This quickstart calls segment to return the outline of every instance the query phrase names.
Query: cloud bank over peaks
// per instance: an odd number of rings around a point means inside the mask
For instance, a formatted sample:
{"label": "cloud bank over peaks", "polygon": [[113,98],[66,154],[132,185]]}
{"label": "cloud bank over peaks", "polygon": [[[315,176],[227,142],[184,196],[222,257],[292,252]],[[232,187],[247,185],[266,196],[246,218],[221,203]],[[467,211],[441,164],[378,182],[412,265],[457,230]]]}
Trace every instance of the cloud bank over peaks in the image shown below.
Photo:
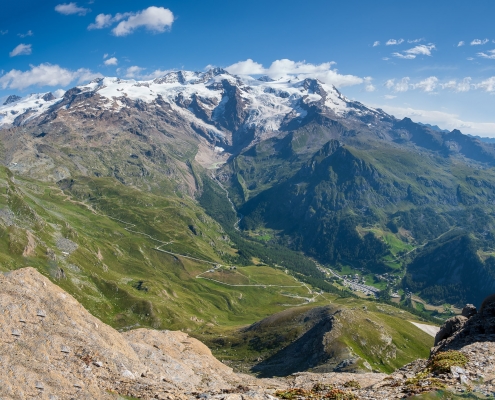
{"label": "cloud bank over peaks", "polygon": [[251,59],[238,62],[225,68],[229,73],[236,75],[266,75],[273,79],[279,79],[284,77],[295,76],[302,78],[315,78],[325,83],[334,85],[340,87],[356,85],[364,83],[366,79],[352,75],[345,75],[339,74],[337,70],[332,68],[335,62],[328,62],[320,64],[313,64],[303,61],[297,62],[287,59],[276,60],[267,68]]}
{"label": "cloud bank over peaks", "polygon": [[61,14],[66,15],[72,15],[76,14],[80,16],[83,16],[92,11],[90,10],[92,9],[77,6],[77,3],[73,2],[69,3],[60,4],[55,7],[55,11],[56,11]]}
{"label": "cloud bank over peaks", "polygon": [[439,78],[432,76],[419,81],[411,83],[411,79],[409,77],[405,77],[400,80],[392,79],[387,80],[384,85],[386,88],[394,92],[405,92],[409,90],[420,90],[427,93],[434,94],[435,89],[439,88],[444,90],[448,90],[459,93],[463,92],[467,92],[471,90],[481,90],[488,93],[495,94],[495,76],[473,83],[473,79],[470,77],[466,77],[461,80],[453,79],[443,82],[441,82]]}
{"label": "cloud bank over peaks", "polygon": [[88,26],[88,30],[101,29],[107,28],[117,23],[119,23],[112,30],[112,34],[116,36],[126,36],[133,33],[136,29],[143,28],[153,33],[162,33],[168,30],[170,30],[175,19],[174,13],[166,8],[152,6],[136,13],[118,13],[113,16],[110,14],[101,14],[97,15],[94,22]]}
{"label": "cloud bank over peaks", "polygon": [[47,86],[67,86],[74,82],[80,84],[102,76],[100,73],[94,73],[88,69],[81,68],[75,71],[63,68],[58,65],[54,65],[47,63],[36,66],[31,65],[29,70],[23,71],[14,69],[0,76],[0,87],[3,89],[17,89],[22,90],[32,86],[36,86],[40,87]]}

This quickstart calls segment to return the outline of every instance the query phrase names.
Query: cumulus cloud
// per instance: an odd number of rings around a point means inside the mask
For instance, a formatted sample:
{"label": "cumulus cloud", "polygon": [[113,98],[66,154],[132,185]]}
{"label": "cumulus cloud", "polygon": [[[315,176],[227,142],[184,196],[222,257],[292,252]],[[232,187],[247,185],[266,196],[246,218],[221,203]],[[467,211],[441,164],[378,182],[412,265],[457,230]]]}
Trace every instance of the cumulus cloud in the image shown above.
{"label": "cumulus cloud", "polygon": [[394,45],[399,45],[403,43],[404,41],[404,39],[397,39],[399,40],[393,39],[389,39],[386,43],[387,46]]}
{"label": "cumulus cloud", "polygon": [[95,20],[96,21],[88,26],[88,30],[99,29],[101,29],[109,27],[115,23],[120,21],[132,15],[131,13],[117,13],[114,17],[110,14],[100,14],[96,16]]}
{"label": "cumulus cloud", "polygon": [[479,83],[474,85],[476,87],[475,88],[484,90],[484,91],[492,93],[495,92],[495,76],[493,76]]}
{"label": "cumulus cloud", "polygon": [[373,47],[376,47],[380,45],[380,42],[379,41],[375,41],[373,44]]}
{"label": "cumulus cloud", "polygon": [[410,79],[409,77],[405,77],[398,81],[394,79],[390,79],[385,82],[384,86],[389,89],[394,91],[395,92],[404,92],[408,91],[410,86],[409,83]]}
{"label": "cumulus cloud", "polygon": [[138,66],[130,66],[132,67],[127,68],[125,73],[125,77],[130,78],[139,78],[140,76],[141,71],[142,71],[146,69]]}
{"label": "cumulus cloud", "polygon": [[175,19],[173,13],[168,9],[161,7],[152,6],[135,14],[131,14],[127,19],[121,21],[111,32],[116,36],[125,36],[134,32],[135,30],[143,27],[149,31],[156,33],[160,33],[164,32],[168,29],[170,29]]}
{"label": "cumulus cloud", "polygon": [[230,73],[236,75],[252,75],[265,74],[266,71],[262,64],[256,62],[251,59],[246,60],[235,63],[225,69]]}
{"label": "cumulus cloud", "polygon": [[91,11],[89,8],[80,7],[74,2],[70,2],[72,3],[68,3],[60,4],[55,7],[55,11],[56,11],[64,15],[72,15],[76,14],[80,16],[84,16],[85,15]]}
{"label": "cumulus cloud", "polygon": [[45,63],[37,66],[31,65],[29,70],[23,71],[13,69],[0,77],[0,87],[3,89],[17,89],[21,90],[33,86],[66,86],[75,81],[79,84],[83,83],[101,76],[101,74],[91,72],[90,70],[82,68],[74,71],[66,69],[56,65]]}
{"label": "cumulus cloud", "polygon": [[477,53],[477,56],[488,59],[495,59],[495,48],[494,50],[490,50],[485,53],[486,52],[483,52]]}
{"label": "cumulus cloud", "polygon": [[64,95],[66,91],[62,89],[58,89],[52,92],[52,94],[53,94],[55,98],[60,98],[64,96],[62,95]]}
{"label": "cumulus cloud", "polygon": [[21,55],[28,55],[32,54],[32,46],[31,44],[25,45],[27,44],[20,44],[17,46],[9,53],[10,57],[13,57]]}
{"label": "cumulus cloud", "polygon": [[484,40],[479,39],[475,39],[469,44],[473,46],[474,45],[483,45],[489,42],[489,40],[487,39],[482,39]]}
{"label": "cumulus cloud", "polygon": [[368,92],[372,92],[376,90],[376,88],[372,83],[372,79],[373,78],[369,77],[368,77],[363,78],[363,79],[365,86],[365,91]]}
{"label": "cumulus cloud", "polygon": [[414,47],[404,51],[401,53],[396,52],[392,54],[394,56],[398,58],[407,59],[413,59],[417,57],[418,55],[422,55],[431,56],[432,52],[432,50],[436,49],[435,45],[430,43],[431,44],[425,45],[418,45]]}
{"label": "cumulus cloud", "polygon": [[117,65],[118,63],[118,59],[116,57],[112,57],[107,59],[104,61],[104,63],[106,66]]}
{"label": "cumulus cloud", "polygon": [[434,91],[437,86],[438,81],[438,77],[432,76],[412,85],[413,89],[419,89],[430,93]]}
{"label": "cumulus cloud", "polygon": [[465,45],[465,42],[463,41],[459,41],[458,45],[457,46],[457,47],[461,47]]}
{"label": "cumulus cloud", "polygon": [[452,90],[456,92],[466,92],[470,90],[471,88],[471,84],[472,78],[470,77],[465,77],[461,82],[457,81],[456,79],[450,80],[446,82],[441,84],[442,89]]}
{"label": "cumulus cloud", "polygon": [[287,59],[276,60],[267,69],[260,64],[250,59],[239,62],[225,68],[230,73],[238,75],[259,75],[264,74],[273,79],[278,79],[285,77],[297,75],[302,78],[308,77],[318,79],[322,82],[340,87],[362,84],[365,79],[352,75],[345,75],[339,74],[337,70],[332,68],[335,62],[329,62],[315,65],[304,61],[297,62]]}
{"label": "cumulus cloud", "polygon": [[28,30],[25,34],[18,34],[19,37],[23,38],[33,36],[33,34],[32,30]]}

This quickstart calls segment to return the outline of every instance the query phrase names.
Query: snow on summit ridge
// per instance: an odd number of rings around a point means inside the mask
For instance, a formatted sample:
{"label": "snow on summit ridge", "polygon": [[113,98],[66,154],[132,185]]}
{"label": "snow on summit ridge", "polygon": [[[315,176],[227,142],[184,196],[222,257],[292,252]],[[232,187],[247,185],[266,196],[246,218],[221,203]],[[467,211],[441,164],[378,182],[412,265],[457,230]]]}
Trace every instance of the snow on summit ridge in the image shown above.
{"label": "snow on summit ridge", "polygon": [[[64,109],[70,113],[76,111],[73,99],[84,94],[84,98],[95,97],[97,101],[97,109],[114,113],[118,113],[125,108],[134,107],[138,103],[167,106],[167,112],[172,112],[190,124],[194,130],[199,130],[207,135],[220,138],[237,131],[255,132],[253,136],[259,136],[266,132],[277,131],[290,123],[297,125],[316,109],[331,115],[336,118],[345,118],[380,113],[375,110],[349,100],[332,85],[325,84],[315,79],[303,78],[289,76],[275,80],[265,77],[257,79],[247,76],[235,76],[220,68],[214,68],[205,72],[173,71],[153,80],[122,79],[115,77],[98,78],[85,85],[78,86],[68,91],[60,99],[46,93],[27,96],[12,103],[0,106],[0,127],[24,125],[37,120],[47,114]],[[78,110],[85,105],[78,102],[77,106]],[[96,107],[93,101],[91,108]]]}

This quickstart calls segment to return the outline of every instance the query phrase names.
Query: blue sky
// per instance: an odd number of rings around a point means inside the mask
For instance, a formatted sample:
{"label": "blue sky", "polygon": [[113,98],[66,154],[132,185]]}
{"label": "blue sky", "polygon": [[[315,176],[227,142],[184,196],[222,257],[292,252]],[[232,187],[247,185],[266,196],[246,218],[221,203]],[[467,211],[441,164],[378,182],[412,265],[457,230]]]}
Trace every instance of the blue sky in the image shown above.
{"label": "blue sky", "polygon": [[30,93],[68,88],[99,75],[147,79],[173,69],[203,70],[209,66],[221,66],[232,72],[246,74],[266,73],[272,75],[307,73],[334,84],[347,96],[372,106],[381,107],[398,117],[411,116],[413,120],[437,124],[446,129],[460,128],[463,132],[495,137],[495,29],[493,23],[495,1],[401,1],[383,0],[369,1],[299,0],[245,1],[204,0],[158,1],[102,0],[69,2],[46,0],[3,1],[0,14],[0,101],[10,94],[26,95]]}

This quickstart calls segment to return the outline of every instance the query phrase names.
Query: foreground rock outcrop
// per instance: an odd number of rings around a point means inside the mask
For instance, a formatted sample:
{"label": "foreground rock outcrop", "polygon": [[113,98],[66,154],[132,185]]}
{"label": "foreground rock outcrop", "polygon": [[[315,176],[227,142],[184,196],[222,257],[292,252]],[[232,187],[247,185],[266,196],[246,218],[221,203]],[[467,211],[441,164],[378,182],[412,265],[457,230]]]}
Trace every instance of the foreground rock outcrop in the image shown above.
{"label": "foreground rock outcrop", "polygon": [[[299,373],[276,379],[257,379],[252,376],[237,374],[213,357],[210,351],[204,344],[182,332],[160,331],[141,329],[120,333],[89,314],[76,300],[31,267],[0,275],[0,384],[0,399],[118,399],[124,397],[148,399],[219,399],[229,400],[286,398],[299,399],[317,398],[338,399],[382,399],[403,398],[411,394],[440,389],[455,391],[474,390],[487,395],[495,395],[495,343],[488,337],[475,336],[481,341],[468,341],[468,332],[462,337],[462,345],[450,338],[444,339],[442,345],[457,343],[457,351],[443,352],[437,347],[431,360],[417,360],[392,374],[312,373]],[[493,307],[486,305],[482,313],[474,314],[464,326],[475,331],[487,326],[487,319],[492,318]]]}
{"label": "foreground rock outcrop", "polygon": [[[215,359],[204,344],[182,332],[158,331],[139,329],[121,334],[88,313],[75,299],[31,267],[0,275],[0,357],[0,399],[115,399],[122,395],[148,399],[155,398],[164,399],[208,397],[219,394],[223,397],[241,393],[244,398],[268,398],[278,389],[283,389],[295,385],[310,385],[314,381],[334,381],[335,373],[315,378],[315,374],[302,374],[279,380],[258,380],[252,377],[233,373],[232,369]],[[383,374],[365,374],[360,377],[363,386],[371,385],[383,379]],[[351,380],[352,374],[338,375],[339,380]]]}

